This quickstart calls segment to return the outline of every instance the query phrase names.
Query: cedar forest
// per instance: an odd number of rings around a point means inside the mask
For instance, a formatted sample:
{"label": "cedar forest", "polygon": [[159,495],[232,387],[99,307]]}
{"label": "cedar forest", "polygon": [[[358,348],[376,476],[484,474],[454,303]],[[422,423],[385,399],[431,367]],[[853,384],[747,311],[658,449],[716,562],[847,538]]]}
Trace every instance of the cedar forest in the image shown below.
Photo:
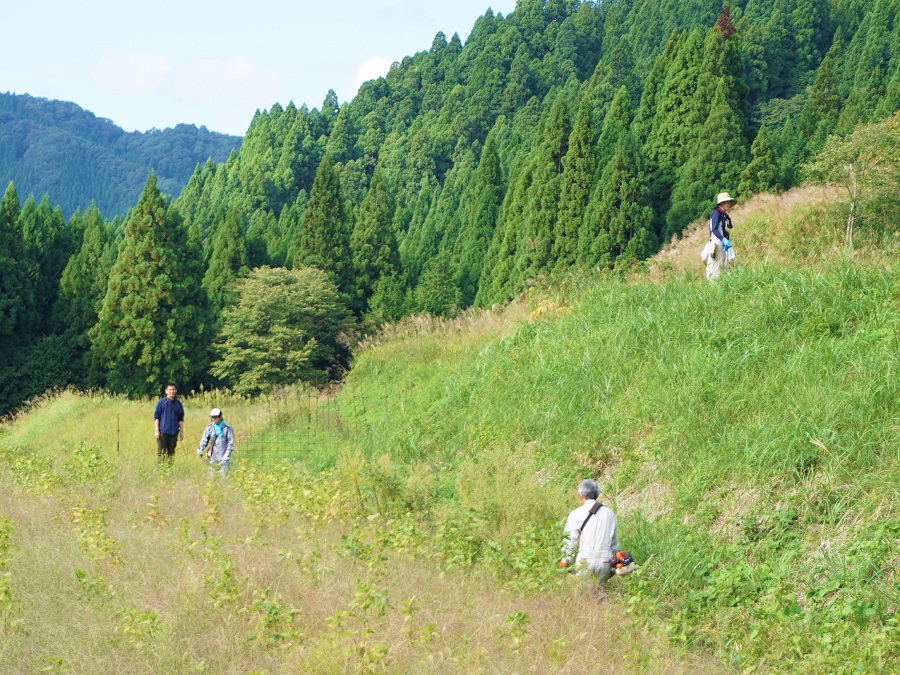
{"label": "cedar forest", "polygon": [[[711,209],[714,194],[725,189],[740,197],[788,189],[806,179],[805,169],[831,137],[889,117],[900,107],[900,0],[699,0],[521,0],[507,17],[488,11],[476,21],[467,41],[438,33],[429,49],[394,64],[386,76],[363,84],[354,100],[341,105],[330,91],[320,109],[277,104],[254,115],[239,152],[222,162],[199,165],[179,196],[168,197],[150,174],[140,199],[126,217],[108,220],[93,206],[66,219],[50,199],[22,201],[10,182],[0,205],[0,411],[8,411],[49,388],[68,385],[147,395],[171,379],[184,390],[221,385],[248,394],[290,381],[334,378],[350,365],[347,334],[413,313],[446,315],[507,300],[534,284],[585,268],[630,269]],[[250,349],[261,333],[268,333],[267,350],[285,350],[285,366],[247,375],[258,364],[233,358],[236,349]],[[273,328],[252,304],[286,288],[303,297]]]}

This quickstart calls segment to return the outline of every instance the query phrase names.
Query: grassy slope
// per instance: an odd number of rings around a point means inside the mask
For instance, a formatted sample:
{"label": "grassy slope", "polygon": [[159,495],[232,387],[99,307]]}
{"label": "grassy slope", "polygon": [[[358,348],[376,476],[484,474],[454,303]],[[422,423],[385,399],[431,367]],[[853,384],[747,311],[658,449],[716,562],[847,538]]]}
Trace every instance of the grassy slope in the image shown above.
{"label": "grassy slope", "polygon": [[[583,475],[596,475],[619,516],[621,541],[643,562],[640,572],[613,587],[614,608],[626,607],[677,642],[703,646],[735,665],[767,671],[889,670],[896,665],[898,505],[900,279],[897,270],[876,253],[840,254],[831,211],[821,194],[794,193],[755,201],[734,211],[742,269],[713,286],[700,279],[699,244],[689,238],[661,254],[648,273],[625,281],[604,276],[563,280],[563,291],[533,293],[505,308],[452,321],[411,320],[371,342],[337,398],[222,403],[240,433],[245,460],[227,486],[206,486],[188,457],[167,474],[154,471],[145,404],[64,395],[2,430],[0,512],[14,527],[4,550],[11,591],[0,661],[83,667],[94,660],[104,669],[292,670],[301,664],[336,670],[387,667],[393,671],[591,671],[589,664],[626,662],[636,671],[717,670],[716,662],[675,656],[635,627],[625,628],[606,611],[570,619],[584,602],[578,583],[553,569],[559,519],[575,504],[570,487]],[[50,608],[64,606],[90,613],[93,638],[82,648],[66,637],[72,620]],[[89,452],[64,465],[78,439],[97,446],[116,472],[98,478]],[[110,427],[119,411],[135,427],[117,462]],[[280,444],[303,455],[306,466],[256,462]],[[189,433],[199,433],[209,396],[189,403]],[[52,562],[49,589],[38,559]],[[148,559],[148,549],[169,561],[161,568]],[[36,643],[29,629],[55,638]]]}
{"label": "grassy slope", "polygon": [[700,236],[695,233],[660,254],[649,273],[629,280],[573,280],[558,299],[549,294],[527,303],[533,314],[526,321],[485,331],[482,321],[445,326],[429,335],[389,342],[358,357],[350,383],[368,398],[371,454],[390,449],[396,459],[431,461],[466,504],[494,516],[490,526],[497,529],[566,510],[549,488],[594,473],[621,518],[622,540],[645,564],[640,581],[629,584],[629,598],[648,615],[665,617],[670,635],[706,645],[737,664],[816,671],[860,667],[866,670],[897,667],[898,498],[900,435],[900,276],[887,251],[862,248],[850,255],[840,251],[840,214],[826,191],[805,190],[778,197],[764,197],[734,211],[740,270],[712,286],[700,278]]}

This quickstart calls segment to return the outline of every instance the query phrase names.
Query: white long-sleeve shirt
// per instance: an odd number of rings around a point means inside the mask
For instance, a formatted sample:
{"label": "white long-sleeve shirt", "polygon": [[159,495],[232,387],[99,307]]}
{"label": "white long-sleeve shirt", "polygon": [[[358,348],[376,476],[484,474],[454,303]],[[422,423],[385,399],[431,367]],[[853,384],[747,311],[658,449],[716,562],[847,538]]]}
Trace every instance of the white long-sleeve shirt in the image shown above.
{"label": "white long-sleeve shirt", "polygon": [[562,549],[563,557],[567,562],[572,563],[576,553],[579,561],[583,560],[592,569],[596,566],[610,562],[615,552],[619,550],[617,535],[617,520],[615,515],[608,507],[603,506],[592,516],[579,536],[579,531],[596,499],[587,499],[582,506],[575,509],[569,514],[564,530],[567,536]]}

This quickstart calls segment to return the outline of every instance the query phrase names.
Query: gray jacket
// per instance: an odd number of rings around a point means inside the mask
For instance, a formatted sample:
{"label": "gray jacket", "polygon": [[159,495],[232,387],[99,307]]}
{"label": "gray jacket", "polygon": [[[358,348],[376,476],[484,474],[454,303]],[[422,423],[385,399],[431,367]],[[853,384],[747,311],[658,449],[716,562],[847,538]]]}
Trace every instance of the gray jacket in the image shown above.
{"label": "gray jacket", "polygon": [[234,450],[234,432],[232,427],[228,423],[223,421],[223,432],[221,436],[216,435],[215,425],[211,423],[206,427],[200,440],[199,449],[202,450],[206,448],[208,444],[211,448],[210,453],[210,462],[223,463],[229,461],[231,455]]}

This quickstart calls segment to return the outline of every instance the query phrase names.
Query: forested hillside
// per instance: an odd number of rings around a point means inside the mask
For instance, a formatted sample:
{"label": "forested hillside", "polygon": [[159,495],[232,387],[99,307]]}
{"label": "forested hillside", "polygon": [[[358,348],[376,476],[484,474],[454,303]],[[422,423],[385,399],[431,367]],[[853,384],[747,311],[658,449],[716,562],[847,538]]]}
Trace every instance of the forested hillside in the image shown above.
{"label": "forested hillside", "polygon": [[92,201],[106,218],[125,214],[137,201],[149,170],[156,170],[162,190],[175,196],[180,193],[196,165],[207,160],[224,161],[232,150],[238,150],[242,139],[185,124],[170,129],[142,132],[126,132],[109,120],[100,118],[72,103],[0,92],[0,183],[4,186],[13,181],[21,197],[48,195],[52,204],[59,205],[67,219],[78,209],[84,210]]}
{"label": "forested hillside", "polygon": [[[438,34],[430,48],[393,65],[387,77],[365,83],[354,100],[339,109],[331,97],[320,111],[276,105],[252,119],[240,156],[220,165],[208,164],[195,174],[176,204],[185,219],[209,239],[232,207],[238,212],[248,246],[248,264],[298,265],[329,249],[325,264],[356,310],[382,319],[420,310],[444,314],[456,307],[504,301],[532,279],[576,267],[626,265],[649,254],[691,220],[710,211],[713,195],[724,189],[740,195],[790,187],[800,180],[802,163],[822,148],[828,136],[889,115],[900,105],[900,34],[895,24],[899,3],[893,0],[751,0],[723,6],[720,0],[578,2],[574,0],[522,0],[508,17],[485,12],[465,42]],[[326,221],[328,242],[307,235]]]}
{"label": "forested hillside", "polygon": [[[157,392],[160,381],[171,378],[185,386],[214,385],[257,391],[301,377],[313,381],[339,376],[347,366],[347,334],[412,313],[453,314],[462,308],[503,302],[532,285],[592,269],[628,270],[712,207],[713,196],[724,189],[743,199],[757,192],[782,191],[810,178],[830,183],[852,180],[847,245],[852,244],[853,224],[889,231],[896,223],[897,110],[900,103],[900,0],[751,0],[722,4],[720,0],[521,0],[509,17],[485,12],[467,37],[437,35],[430,48],[394,64],[386,77],[368,82],[343,106],[331,91],[319,109],[276,104],[254,116],[239,153],[199,166],[175,201],[167,199],[163,169],[152,175],[128,221],[106,222],[92,209],[68,221],[47,202],[21,201],[18,184],[7,189],[0,211],[0,255],[26,264],[3,268],[0,341],[9,358],[0,381],[0,407],[7,408],[52,384],[71,383],[133,393]],[[284,305],[266,303],[296,282],[317,290],[272,323],[268,314]],[[327,323],[335,332],[326,339],[299,327]],[[266,268],[287,268],[300,276],[269,273]],[[258,355],[275,345],[278,358]],[[324,284],[310,268],[326,272]]]}

